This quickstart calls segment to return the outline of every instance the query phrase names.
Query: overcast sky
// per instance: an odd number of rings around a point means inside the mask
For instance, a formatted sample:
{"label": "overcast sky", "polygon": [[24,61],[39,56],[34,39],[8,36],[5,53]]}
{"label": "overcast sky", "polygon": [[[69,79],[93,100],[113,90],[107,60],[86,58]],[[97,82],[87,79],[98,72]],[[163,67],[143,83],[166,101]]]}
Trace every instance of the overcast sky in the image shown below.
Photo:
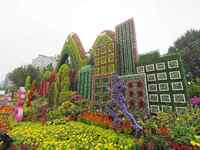
{"label": "overcast sky", "polygon": [[114,30],[115,26],[116,25],[134,16],[134,18],[136,29],[138,48],[140,54],[146,52],[157,49],[160,49],[161,53],[166,53],[169,46],[181,35],[191,28],[196,29],[200,29],[200,0],[0,0],[0,80],[2,80],[8,72],[18,66],[31,63],[32,59],[38,56],[38,54],[51,55],[55,55],[59,54],[66,38],[70,32],[76,32],[79,36],[86,50],[88,50],[92,45],[95,39],[102,30],[109,29]]}

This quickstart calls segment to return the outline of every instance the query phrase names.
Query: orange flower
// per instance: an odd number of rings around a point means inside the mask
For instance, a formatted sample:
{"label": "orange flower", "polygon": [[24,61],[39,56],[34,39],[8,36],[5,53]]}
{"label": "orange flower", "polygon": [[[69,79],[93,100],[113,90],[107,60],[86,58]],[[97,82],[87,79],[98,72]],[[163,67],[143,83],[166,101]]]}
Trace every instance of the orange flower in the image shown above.
{"label": "orange flower", "polygon": [[165,127],[160,127],[158,130],[158,132],[159,134],[164,136],[169,135],[170,129]]}
{"label": "orange flower", "polygon": [[11,113],[13,109],[11,108],[13,107],[7,106],[3,106],[1,107],[0,108],[0,112],[5,113]]}

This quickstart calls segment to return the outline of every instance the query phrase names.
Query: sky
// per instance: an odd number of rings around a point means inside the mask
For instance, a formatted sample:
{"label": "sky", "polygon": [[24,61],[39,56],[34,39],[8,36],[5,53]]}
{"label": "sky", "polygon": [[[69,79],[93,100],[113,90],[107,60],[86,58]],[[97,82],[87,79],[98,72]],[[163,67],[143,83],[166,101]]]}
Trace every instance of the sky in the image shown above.
{"label": "sky", "polygon": [[93,44],[96,38],[100,32],[106,29],[114,30],[116,25],[132,17],[134,18],[137,42],[139,54],[145,53],[150,51],[159,49],[162,54],[166,53],[169,46],[173,44],[174,41],[188,30],[191,29],[200,29],[200,0],[0,0],[0,81],[3,80],[6,74],[15,68],[22,65],[30,64],[34,58],[41,54],[52,56],[58,55],[61,51],[65,40],[71,31],[78,34],[86,50],[87,51]]}

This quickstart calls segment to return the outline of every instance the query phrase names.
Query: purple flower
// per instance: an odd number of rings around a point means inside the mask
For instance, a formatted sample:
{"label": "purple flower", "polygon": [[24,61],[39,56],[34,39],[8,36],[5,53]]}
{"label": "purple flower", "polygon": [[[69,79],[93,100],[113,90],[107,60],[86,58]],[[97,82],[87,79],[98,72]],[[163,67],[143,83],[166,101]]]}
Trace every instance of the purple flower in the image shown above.
{"label": "purple flower", "polygon": [[198,105],[200,105],[200,97],[194,97],[192,98],[191,99],[191,103],[193,106]]}
{"label": "purple flower", "polygon": [[82,99],[82,96],[78,95],[74,95],[72,98],[72,100],[79,101]]}

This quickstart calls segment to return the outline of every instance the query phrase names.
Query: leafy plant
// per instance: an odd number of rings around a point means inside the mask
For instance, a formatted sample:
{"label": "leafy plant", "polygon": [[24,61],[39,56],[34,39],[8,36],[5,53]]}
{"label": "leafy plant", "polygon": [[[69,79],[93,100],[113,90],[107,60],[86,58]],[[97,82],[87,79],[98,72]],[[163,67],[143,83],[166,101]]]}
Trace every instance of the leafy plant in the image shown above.
{"label": "leafy plant", "polygon": [[53,108],[54,107],[58,106],[58,96],[59,92],[57,86],[57,85],[54,81],[50,86],[47,96],[49,107]]}
{"label": "leafy plant", "polygon": [[194,129],[195,128],[189,127],[186,125],[182,124],[178,124],[172,128],[171,134],[171,138],[175,140],[177,143],[181,143],[190,144],[191,140],[191,138],[192,140],[195,134]]}
{"label": "leafy plant", "polygon": [[56,110],[49,111],[47,115],[48,119],[48,120],[52,120],[57,119],[64,118],[64,116],[65,116],[63,112],[56,109]]}
{"label": "leafy plant", "polygon": [[61,91],[59,94],[58,106],[59,105],[63,103],[63,102],[67,100],[71,100],[72,95],[73,97],[74,92],[70,91]]}
{"label": "leafy plant", "polygon": [[29,74],[26,78],[25,83],[25,88],[26,90],[30,89],[31,85],[31,76]]}

